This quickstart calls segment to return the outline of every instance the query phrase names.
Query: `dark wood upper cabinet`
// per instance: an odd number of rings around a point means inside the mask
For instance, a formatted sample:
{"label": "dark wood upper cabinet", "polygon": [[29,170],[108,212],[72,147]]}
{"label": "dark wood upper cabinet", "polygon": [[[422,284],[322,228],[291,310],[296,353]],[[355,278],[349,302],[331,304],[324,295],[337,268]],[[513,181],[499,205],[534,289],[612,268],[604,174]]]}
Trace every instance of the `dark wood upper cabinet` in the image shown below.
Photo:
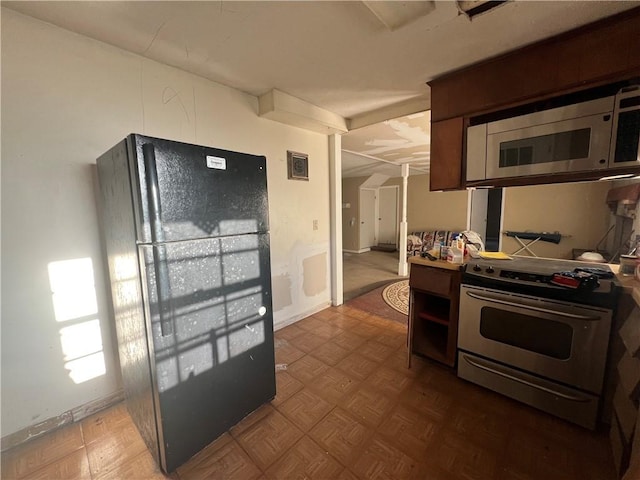
{"label": "dark wood upper cabinet", "polygon": [[640,73],[640,7],[618,15],[521,49],[444,76],[430,82],[432,102],[432,120],[437,121],[460,116],[474,116],[572,92],[577,90],[637,77]]}
{"label": "dark wood upper cabinet", "polygon": [[446,190],[459,189],[463,186],[462,179],[462,148],[464,132],[464,123],[462,117],[436,122],[431,122],[430,188],[430,190]]}
{"label": "dark wood upper cabinet", "polygon": [[[582,94],[589,89],[614,86],[640,78],[640,6],[614,16],[446,75],[431,81],[431,148],[430,189],[435,191],[465,188],[463,148],[466,125],[484,115],[503,114],[535,103],[556,100],[569,94]],[[559,175],[547,182],[542,178],[529,179],[529,183],[546,183],[558,181]],[[527,184],[527,179],[518,179],[519,184]],[[572,174],[567,174],[566,182],[572,180]]]}

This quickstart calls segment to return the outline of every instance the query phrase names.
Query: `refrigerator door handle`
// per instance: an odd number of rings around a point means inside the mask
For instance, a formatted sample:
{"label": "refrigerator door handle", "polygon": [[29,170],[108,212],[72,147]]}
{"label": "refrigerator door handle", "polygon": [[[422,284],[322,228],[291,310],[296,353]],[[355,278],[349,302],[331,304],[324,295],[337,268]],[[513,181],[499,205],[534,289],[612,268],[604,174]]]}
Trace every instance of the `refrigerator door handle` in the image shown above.
{"label": "refrigerator door handle", "polygon": [[169,274],[166,255],[166,247],[163,245],[153,245],[153,259],[156,276],[156,283],[158,303],[158,307],[160,319],[161,335],[166,336],[173,334],[173,325],[172,321],[173,315],[173,307],[171,297]]}
{"label": "refrigerator door handle", "polygon": [[145,170],[146,187],[148,200],[149,218],[151,229],[152,243],[164,242],[165,238],[162,226],[161,213],[160,196],[157,172],[154,145],[146,142],[142,147]]}
{"label": "refrigerator door handle", "polygon": [[154,145],[146,142],[142,147],[145,170],[145,175],[152,240],[153,244],[153,259],[156,276],[156,283],[161,331],[161,336],[173,335],[171,292],[165,245],[156,245],[164,241],[165,237],[162,228],[160,198]]}

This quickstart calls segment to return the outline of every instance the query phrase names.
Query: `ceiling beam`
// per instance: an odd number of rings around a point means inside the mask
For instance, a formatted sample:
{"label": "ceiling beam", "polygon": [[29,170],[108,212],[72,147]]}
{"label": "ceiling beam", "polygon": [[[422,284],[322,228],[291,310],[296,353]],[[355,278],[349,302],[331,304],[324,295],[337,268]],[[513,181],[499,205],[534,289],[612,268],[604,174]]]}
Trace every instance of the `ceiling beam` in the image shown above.
{"label": "ceiling beam", "polygon": [[305,101],[278,90],[274,89],[259,97],[259,116],[297,127],[325,134],[341,134],[347,132],[347,124],[345,119],[339,115],[311,104]]}
{"label": "ceiling beam", "polygon": [[[417,97],[369,112],[355,116],[347,120],[348,124],[348,129],[352,130],[379,123],[404,116],[426,111],[430,109],[430,93],[425,93],[424,95]],[[426,85],[424,89],[429,89]]]}

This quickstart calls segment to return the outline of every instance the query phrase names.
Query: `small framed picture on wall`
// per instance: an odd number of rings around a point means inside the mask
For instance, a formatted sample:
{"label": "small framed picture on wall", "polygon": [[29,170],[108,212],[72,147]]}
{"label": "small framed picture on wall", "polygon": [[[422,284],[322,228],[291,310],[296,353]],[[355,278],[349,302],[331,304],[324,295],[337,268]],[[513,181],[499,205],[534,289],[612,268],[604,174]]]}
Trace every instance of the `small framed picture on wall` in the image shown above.
{"label": "small framed picture on wall", "polygon": [[292,151],[287,151],[288,179],[301,180],[309,181],[308,162],[308,154],[301,153]]}

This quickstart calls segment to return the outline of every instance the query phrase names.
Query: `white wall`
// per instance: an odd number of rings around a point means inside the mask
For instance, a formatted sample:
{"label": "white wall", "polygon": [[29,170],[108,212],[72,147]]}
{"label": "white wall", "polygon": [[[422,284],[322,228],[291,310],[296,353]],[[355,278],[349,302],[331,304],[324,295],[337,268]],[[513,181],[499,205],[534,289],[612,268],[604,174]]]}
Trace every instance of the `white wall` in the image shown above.
{"label": "white wall", "polygon": [[[118,391],[120,381],[111,326],[105,274],[94,196],[95,158],[132,132],[267,156],[270,209],[273,294],[276,324],[283,325],[324,307],[330,303],[329,266],[329,185],[327,137],[257,117],[257,98],[24,16],[2,8],[2,380],[2,436],[9,434]],[[81,384],[73,381],[64,363],[74,356],[61,345],[69,338],[63,328],[98,319],[106,372]],[[50,267],[76,265],[52,263],[83,258],[89,268],[64,279],[77,310],[66,316],[54,313]],[[287,180],[286,150],[309,153],[310,182]],[[55,286],[56,299],[66,293]],[[82,338],[87,349],[86,335],[93,332],[83,331]],[[313,220],[318,220],[318,230],[313,230]]]}
{"label": "white wall", "polygon": [[[429,175],[412,175],[408,177],[407,198],[407,212],[408,232],[412,232],[428,230],[447,230],[460,231],[466,228],[467,202],[468,194],[466,190],[450,191],[429,191]],[[402,177],[395,177],[388,180],[384,185],[399,185],[402,189]]]}
{"label": "white wall", "polygon": [[[560,232],[563,236],[559,244],[547,242],[538,242],[529,248],[538,256],[552,258],[573,259],[572,249],[593,249],[606,232],[609,224],[610,211],[606,203],[607,192],[611,187],[611,182],[588,182],[512,187],[504,188],[503,231],[526,232]],[[502,235],[502,249],[507,253],[514,253],[522,247],[514,238]],[[525,251],[521,255],[528,255]]]}

